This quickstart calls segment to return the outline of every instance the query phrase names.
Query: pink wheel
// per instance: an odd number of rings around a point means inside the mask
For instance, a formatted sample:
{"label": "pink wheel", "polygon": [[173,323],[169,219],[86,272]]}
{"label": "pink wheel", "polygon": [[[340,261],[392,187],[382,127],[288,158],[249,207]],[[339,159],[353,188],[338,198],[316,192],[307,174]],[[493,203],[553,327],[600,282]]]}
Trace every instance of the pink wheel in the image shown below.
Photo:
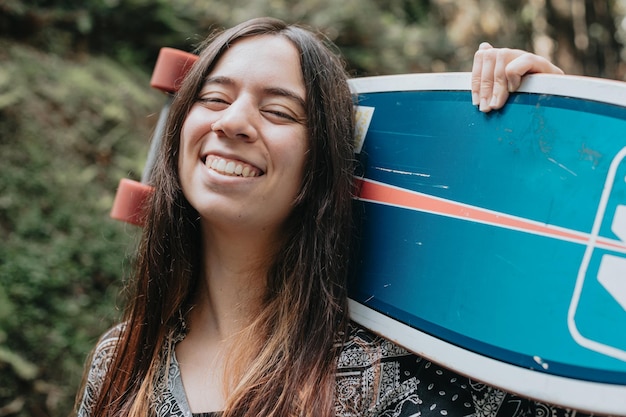
{"label": "pink wheel", "polygon": [[[159,145],[169,109],[170,96],[159,117],[142,177],[141,182],[125,179],[121,179],[110,215],[112,218],[136,225],[142,226],[145,218],[145,204],[153,191],[153,187],[149,186],[152,168]],[[197,56],[186,52],[170,48],[162,48],[157,59],[152,75],[151,86],[171,95],[177,91],[193,63],[197,60]]]}
{"label": "pink wheel", "polygon": [[127,179],[121,179],[119,185],[110,215],[114,219],[133,224],[139,226],[143,226],[145,217],[145,209],[146,203],[153,191],[153,187],[143,183]]}
{"label": "pink wheel", "polygon": [[168,93],[172,93],[178,90],[185,76],[193,64],[197,59],[197,55],[171,48],[162,48],[160,52],[155,65],[150,83],[152,87]]}

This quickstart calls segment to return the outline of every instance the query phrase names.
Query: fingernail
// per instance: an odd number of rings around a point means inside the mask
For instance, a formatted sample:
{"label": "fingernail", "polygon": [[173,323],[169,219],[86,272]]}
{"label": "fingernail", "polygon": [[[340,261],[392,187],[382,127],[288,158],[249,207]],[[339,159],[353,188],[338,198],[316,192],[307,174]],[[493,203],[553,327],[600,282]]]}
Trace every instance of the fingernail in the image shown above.
{"label": "fingernail", "polygon": [[486,111],[488,107],[487,99],[483,98],[481,100],[480,98],[479,110],[482,111]]}
{"label": "fingernail", "polygon": [[497,97],[494,95],[491,100],[489,104],[489,106],[493,108],[494,107],[497,105]]}
{"label": "fingernail", "polygon": [[472,93],[472,105],[477,106],[478,106],[480,101],[477,93]]}

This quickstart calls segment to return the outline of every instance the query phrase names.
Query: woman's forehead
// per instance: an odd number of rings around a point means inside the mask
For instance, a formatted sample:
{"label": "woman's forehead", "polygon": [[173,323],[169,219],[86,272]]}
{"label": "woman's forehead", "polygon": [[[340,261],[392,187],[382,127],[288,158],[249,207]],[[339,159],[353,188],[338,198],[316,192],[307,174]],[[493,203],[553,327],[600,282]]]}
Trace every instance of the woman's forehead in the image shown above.
{"label": "woman's forehead", "polygon": [[[256,72],[269,68],[278,74],[285,73],[291,69],[294,69],[300,72],[300,54],[297,48],[290,40],[282,35],[260,35],[249,37],[241,38],[230,44],[224,52],[218,59],[213,68],[212,73],[222,68],[226,68],[230,69],[238,67],[244,67],[251,72]],[[245,64],[255,64],[247,66]]]}
{"label": "woman's forehead", "polygon": [[258,84],[271,89],[291,91],[303,100],[306,94],[300,63],[300,53],[293,43],[282,35],[260,35],[255,37],[242,38],[231,44],[218,60],[203,82],[226,82],[235,84],[248,85]]}

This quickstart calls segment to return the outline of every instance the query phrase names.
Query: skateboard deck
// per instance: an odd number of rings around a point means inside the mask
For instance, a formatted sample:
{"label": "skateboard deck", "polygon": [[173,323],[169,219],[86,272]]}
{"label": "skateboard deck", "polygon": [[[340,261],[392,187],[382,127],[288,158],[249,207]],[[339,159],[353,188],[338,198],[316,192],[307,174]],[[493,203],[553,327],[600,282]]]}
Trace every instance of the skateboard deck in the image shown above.
{"label": "skateboard deck", "polygon": [[502,110],[484,115],[470,104],[470,73],[449,73],[389,76],[355,79],[350,81],[357,98],[357,154],[360,165],[355,176],[359,188],[357,213],[360,219],[359,253],[350,287],[351,316],[355,321],[421,355],[462,374],[518,394],[578,410],[626,416],[626,83],[582,77],[538,75],[528,77]]}

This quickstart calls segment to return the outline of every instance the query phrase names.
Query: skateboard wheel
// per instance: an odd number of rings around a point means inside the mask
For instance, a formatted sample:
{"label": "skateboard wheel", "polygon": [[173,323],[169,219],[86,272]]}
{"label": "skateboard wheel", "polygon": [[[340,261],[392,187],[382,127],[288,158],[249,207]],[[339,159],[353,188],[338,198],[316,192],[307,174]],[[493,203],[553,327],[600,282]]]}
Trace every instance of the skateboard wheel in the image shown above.
{"label": "skateboard wheel", "polygon": [[176,49],[164,47],[160,50],[153,72],[150,84],[154,88],[167,93],[173,93],[177,91],[189,70],[198,58],[197,55]]}
{"label": "skateboard wheel", "polygon": [[110,215],[114,219],[123,221],[138,226],[143,226],[144,222],[144,213],[146,201],[150,196],[153,191],[153,187],[143,183],[127,179],[122,179],[119,184],[118,188]]}

